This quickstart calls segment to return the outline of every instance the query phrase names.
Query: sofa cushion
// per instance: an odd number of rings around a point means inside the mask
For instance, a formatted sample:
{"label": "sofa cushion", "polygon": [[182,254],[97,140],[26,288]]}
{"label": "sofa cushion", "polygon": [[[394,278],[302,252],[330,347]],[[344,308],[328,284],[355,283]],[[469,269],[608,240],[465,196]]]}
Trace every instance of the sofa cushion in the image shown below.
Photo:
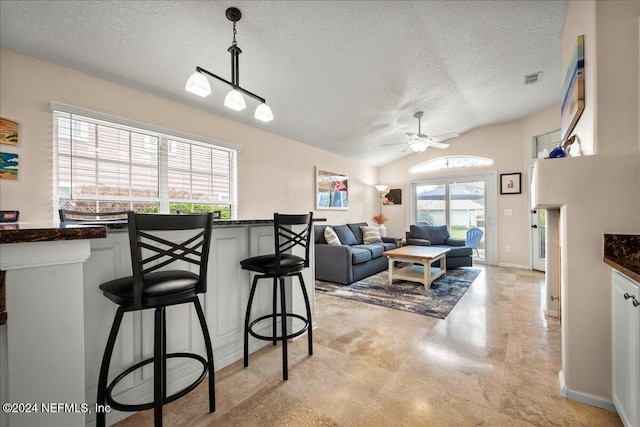
{"label": "sofa cushion", "polygon": [[384,251],[393,250],[391,249],[396,249],[397,247],[396,243],[387,242],[383,242],[382,245],[384,249]]}
{"label": "sofa cushion", "polygon": [[354,245],[358,243],[356,238],[350,228],[346,225],[341,225],[335,226],[333,228],[339,239],[342,245],[350,245],[348,246]]}
{"label": "sofa cushion", "polygon": [[431,247],[436,247],[447,248],[451,250],[446,254],[447,258],[454,257],[471,257],[472,255],[472,248],[464,246],[460,247],[454,247],[446,245],[441,245],[437,246],[433,246]]}
{"label": "sofa cushion", "polygon": [[353,265],[364,263],[372,259],[372,255],[370,250],[365,248],[356,247],[352,247],[352,263]]}
{"label": "sofa cushion", "polygon": [[363,244],[361,245],[356,245],[352,246],[352,248],[356,248],[369,250],[371,253],[371,259],[380,257],[385,250],[384,246],[380,244]]}
{"label": "sofa cushion", "polygon": [[328,245],[341,245],[339,238],[335,232],[331,227],[327,226],[324,231],[324,237]]}
{"label": "sofa cushion", "polygon": [[322,244],[326,243],[326,240],[324,236],[324,231],[327,226],[328,225],[314,225],[314,242],[317,243]]}
{"label": "sofa cushion", "polygon": [[380,229],[377,227],[361,226],[360,229],[362,231],[363,241],[364,245],[365,244],[383,243],[380,233]]}
{"label": "sofa cushion", "polygon": [[440,226],[426,226],[429,234],[428,240],[430,240],[433,245],[442,245],[446,244],[446,241],[450,236],[449,232],[446,225]]}
{"label": "sofa cushion", "polygon": [[354,235],[357,243],[355,244],[363,244],[364,242],[363,236],[362,232],[361,227],[369,225],[365,222],[361,222],[359,223],[353,223],[347,224],[347,225]]}
{"label": "sofa cushion", "polygon": [[410,225],[410,234],[411,238],[427,240],[429,240],[429,233],[427,229],[427,226],[423,225]]}

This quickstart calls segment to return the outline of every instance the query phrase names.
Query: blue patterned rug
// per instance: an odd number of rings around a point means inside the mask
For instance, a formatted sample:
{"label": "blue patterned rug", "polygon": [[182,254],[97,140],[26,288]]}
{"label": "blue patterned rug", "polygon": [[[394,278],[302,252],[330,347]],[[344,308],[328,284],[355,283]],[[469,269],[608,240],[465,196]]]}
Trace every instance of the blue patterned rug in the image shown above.
{"label": "blue patterned rug", "polygon": [[412,312],[437,318],[444,319],[480,273],[480,269],[466,268],[447,270],[446,277],[437,279],[433,282],[430,289],[426,291],[422,284],[416,282],[400,281],[394,281],[393,285],[388,285],[388,271],[384,271],[348,285],[343,285],[315,280],[315,291],[329,295],[385,307]]}

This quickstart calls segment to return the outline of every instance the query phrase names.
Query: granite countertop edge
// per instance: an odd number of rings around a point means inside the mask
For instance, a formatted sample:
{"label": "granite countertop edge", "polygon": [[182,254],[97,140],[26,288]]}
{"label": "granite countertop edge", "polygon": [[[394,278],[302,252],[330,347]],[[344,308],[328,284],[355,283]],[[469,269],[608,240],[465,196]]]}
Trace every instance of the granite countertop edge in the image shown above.
{"label": "granite countertop edge", "polygon": [[640,283],[640,235],[632,234],[604,234],[604,262],[615,269],[624,274],[633,280]]}

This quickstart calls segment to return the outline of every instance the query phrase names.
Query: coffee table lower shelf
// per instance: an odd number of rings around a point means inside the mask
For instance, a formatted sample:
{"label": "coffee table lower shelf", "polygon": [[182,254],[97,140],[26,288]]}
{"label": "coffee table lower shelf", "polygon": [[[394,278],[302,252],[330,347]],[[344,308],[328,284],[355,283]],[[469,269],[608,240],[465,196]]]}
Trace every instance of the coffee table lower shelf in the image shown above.
{"label": "coffee table lower shelf", "polygon": [[398,268],[394,268],[393,274],[389,274],[391,278],[390,283],[393,283],[393,280],[402,280],[416,282],[424,284],[425,289],[429,289],[432,282],[446,274],[446,270],[436,267],[431,267],[420,265],[409,265]]}

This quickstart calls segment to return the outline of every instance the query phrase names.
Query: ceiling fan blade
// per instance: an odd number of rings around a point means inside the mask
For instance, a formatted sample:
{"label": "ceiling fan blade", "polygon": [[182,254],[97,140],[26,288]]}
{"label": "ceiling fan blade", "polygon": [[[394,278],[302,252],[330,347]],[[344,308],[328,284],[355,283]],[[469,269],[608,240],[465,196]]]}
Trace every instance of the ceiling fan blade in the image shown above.
{"label": "ceiling fan blade", "polygon": [[385,144],[380,145],[382,146],[392,146],[399,145],[408,144],[408,142],[401,142],[399,143],[395,143]]}
{"label": "ceiling fan blade", "polygon": [[406,135],[410,137],[412,139],[416,138],[417,136],[418,138],[418,134],[414,133],[412,133],[406,132]]}
{"label": "ceiling fan blade", "polygon": [[441,142],[450,139],[455,138],[461,136],[457,133],[453,132],[452,133],[448,133],[435,136],[429,138],[433,141],[437,142]]}
{"label": "ceiling fan blade", "polygon": [[428,145],[435,148],[444,149],[450,146],[451,145],[443,143],[432,141],[430,141]]}

